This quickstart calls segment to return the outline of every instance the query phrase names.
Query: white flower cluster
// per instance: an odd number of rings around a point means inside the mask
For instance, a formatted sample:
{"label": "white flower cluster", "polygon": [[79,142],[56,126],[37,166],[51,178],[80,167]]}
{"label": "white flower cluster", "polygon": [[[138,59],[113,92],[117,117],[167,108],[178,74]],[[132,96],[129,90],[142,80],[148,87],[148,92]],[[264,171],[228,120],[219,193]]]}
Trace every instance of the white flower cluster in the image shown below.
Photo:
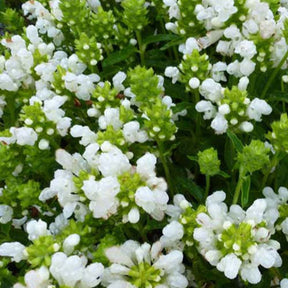
{"label": "white flower cluster", "polygon": [[109,288],[133,288],[140,287],[177,288],[184,288],[188,286],[188,281],[183,274],[185,269],[182,263],[183,259],[183,253],[178,250],[173,250],[166,254],[167,255],[162,254],[162,247],[160,242],[156,242],[152,245],[145,243],[141,245],[137,241],[128,240],[122,245],[112,247],[106,250],[106,255],[112,265],[106,270],[103,279],[103,283]]}
{"label": "white flower cluster", "polygon": [[[64,150],[58,150],[56,153],[56,160],[65,169],[55,171],[55,178],[50,182],[50,187],[43,190],[39,198],[42,202],[57,195],[59,203],[63,208],[64,217],[68,218],[74,213],[77,218],[83,219],[88,212],[88,208],[93,214],[94,218],[102,218],[106,219],[117,212],[118,208],[130,208],[123,216],[123,221],[133,223],[137,223],[140,218],[140,207],[155,219],[159,221],[163,219],[168,200],[168,196],[166,192],[167,186],[166,182],[161,178],[157,178],[155,173],[156,157],[152,154],[148,153],[137,160],[137,166],[133,167],[129,162],[128,157],[119,149],[108,142],[104,142],[100,147],[97,143],[92,143],[87,146],[82,156],[78,152],[72,155]],[[135,187],[135,191],[125,191],[130,194],[121,197],[116,196],[125,188],[125,182],[121,182],[122,175],[129,178],[137,174],[139,177],[139,187]],[[83,181],[81,188],[86,198],[82,199],[76,186],[73,179],[81,174],[81,170],[90,173],[88,179]],[[88,207],[84,204],[88,199]]]}
{"label": "white flower cluster", "polygon": [[200,227],[195,229],[194,234],[194,238],[199,244],[198,248],[200,252],[211,265],[216,266],[218,270],[223,271],[227,278],[234,279],[239,273],[244,281],[255,284],[261,282],[261,273],[258,267],[261,266],[265,268],[279,267],[283,264],[280,256],[277,251],[281,247],[278,242],[270,239],[271,232],[266,224],[266,215],[267,203],[265,199],[258,199],[245,211],[238,205],[232,205],[229,210],[224,202],[226,196],[223,191],[217,191],[207,198],[206,203],[207,213],[200,213],[197,217],[197,221]]}
{"label": "white flower cluster", "polygon": [[[196,110],[204,114],[204,119],[213,119],[211,126],[217,134],[225,133],[229,126],[245,132],[253,131],[253,125],[249,120],[261,121],[261,115],[269,115],[273,109],[262,99],[245,99],[245,109],[241,109],[238,116],[226,119],[232,109],[220,101],[223,97],[223,91],[225,87],[218,82],[227,82],[227,74],[240,79],[238,86],[240,90],[246,90],[249,83],[248,76],[258,71],[266,72],[269,67],[278,65],[287,51],[287,43],[283,35],[284,23],[288,16],[288,10],[284,5],[279,7],[278,12],[280,16],[276,19],[268,3],[255,0],[238,3],[232,0],[214,1],[202,1],[202,4],[197,4],[194,10],[194,15],[199,23],[208,31],[206,35],[197,39],[192,37],[186,39],[186,43],[179,46],[179,51],[183,53],[183,62],[194,50],[201,51],[216,43],[216,52],[226,57],[227,61],[221,61],[214,63],[210,63],[207,72],[207,76],[203,81],[200,66],[195,65],[190,69],[195,73],[185,84],[189,86],[193,92],[196,88],[205,99],[197,103]],[[169,8],[168,12],[170,19],[175,19],[176,23],[170,22],[166,24],[166,28],[176,33],[186,34],[185,30],[178,31],[178,22],[182,17],[186,17],[186,11],[181,11],[182,3],[175,0],[169,1],[163,0],[164,4]],[[181,73],[182,63],[178,67],[166,67],[165,76],[172,78],[172,82],[183,81]],[[229,20],[236,18],[240,19],[238,27],[234,21],[231,25]],[[284,69],[288,66],[285,60],[280,68]],[[194,22],[190,22],[191,27],[196,27]],[[247,119],[241,119],[244,114]],[[229,63],[230,56],[232,60]]]}
{"label": "white flower cluster", "polygon": [[244,132],[251,132],[254,128],[252,123],[249,121],[255,121],[260,122],[262,119],[262,115],[268,115],[272,112],[272,108],[264,99],[254,98],[252,101],[247,97],[240,98],[241,94],[243,95],[241,91],[245,91],[249,81],[247,77],[244,77],[240,79],[238,86],[238,94],[240,94],[238,99],[226,99],[225,90],[220,83],[215,82],[211,77],[203,81],[199,88],[200,94],[207,100],[202,100],[197,103],[195,109],[199,112],[204,113],[203,117],[205,120],[212,119],[211,126],[215,131],[216,134],[222,134],[226,132],[229,126],[236,128]]}

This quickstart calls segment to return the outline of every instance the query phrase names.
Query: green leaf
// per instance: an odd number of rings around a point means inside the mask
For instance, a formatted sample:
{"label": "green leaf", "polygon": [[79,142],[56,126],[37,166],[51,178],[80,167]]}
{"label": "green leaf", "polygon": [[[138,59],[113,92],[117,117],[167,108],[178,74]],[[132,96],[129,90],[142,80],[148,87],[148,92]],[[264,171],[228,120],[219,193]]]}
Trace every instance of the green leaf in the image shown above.
{"label": "green leaf", "polygon": [[159,49],[162,51],[166,50],[171,47],[175,46],[179,46],[178,45],[185,42],[185,39],[182,37],[177,36],[179,37],[169,42]]}
{"label": "green leaf", "polygon": [[5,9],[5,1],[4,0],[0,0],[0,11],[4,11]]}
{"label": "green leaf", "polygon": [[151,35],[147,37],[143,40],[143,44],[146,45],[151,43],[167,41],[172,40],[179,39],[179,36],[174,34],[159,34],[155,35]]}
{"label": "green leaf", "polygon": [[187,158],[193,161],[194,161],[198,162],[198,157],[196,156],[187,156]]}
{"label": "green leaf", "polygon": [[218,175],[219,175],[225,178],[230,178],[230,175],[225,172],[220,170],[217,174]]}
{"label": "green leaf", "polygon": [[244,146],[241,141],[237,136],[237,135],[232,132],[228,130],[227,133],[228,136],[232,142],[234,147],[237,151],[238,152],[242,152]]}
{"label": "green leaf", "polygon": [[251,182],[251,178],[250,176],[246,176],[243,182],[241,190],[242,191],[241,196],[241,204],[243,208],[248,204],[249,199],[249,195]]}
{"label": "green leaf", "polygon": [[273,93],[271,93],[268,97],[269,102],[283,102],[288,103],[287,92],[277,91],[273,91]]}
{"label": "green leaf", "polygon": [[136,47],[132,46],[128,46],[128,47],[110,54],[104,61],[103,59],[102,65],[104,68],[115,64],[125,60],[130,56],[138,51]]}

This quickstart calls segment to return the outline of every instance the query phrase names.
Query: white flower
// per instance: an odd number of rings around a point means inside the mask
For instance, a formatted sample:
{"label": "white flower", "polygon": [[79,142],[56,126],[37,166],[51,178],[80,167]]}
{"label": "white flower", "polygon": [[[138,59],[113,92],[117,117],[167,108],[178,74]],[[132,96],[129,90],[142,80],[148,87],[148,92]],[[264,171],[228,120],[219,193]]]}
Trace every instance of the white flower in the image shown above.
{"label": "white flower", "polygon": [[81,258],[75,255],[68,257],[62,252],[56,252],[52,257],[51,262],[50,271],[53,277],[57,280],[59,285],[68,286],[72,288],[75,287],[88,288],[97,286],[101,282],[101,277],[104,271],[103,265],[99,263],[95,263],[91,264],[86,267],[87,260],[83,255]]}
{"label": "white flower", "polygon": [[288,279],[286,278],[285,278],[281,280],[280,285],[281,288],[288,288]]}
{"label": "white flower", "polygon": [[106,219],[117,212],[117,210],[119,203],[118,199],[116,197],[120,190],[120,184],[115,177],[108,176],[108,177],[103,178],[99,181],[95,181],[92,177],[88,180],[83,181],[83,185],[81,189],[83,190],[87,198],[91,201],[89,205],[89,209],[93,212],[93,216],[96,218],[102,218]]}
{"label": "white flower", "polygon": [[261,274],[257,266],[253,264],[243,264],[241,270],[241,276],[244,281],[247,281],[252,284],[256,284],[260,282],[261,280]]}
{"label": "white flower", "polygon": [[222,97],[222,86],[218,83],[213,80],[214,79],[209,78],[207,79],[205,79],[200,86],[199,91],[202,96],[206,99],[212,101],[210,102],[215,102],[219,101]]}
{"label": "white flower", "polygon": [[66,255],[67,255],[71,254],[74,250],[74,247],[78,245],[80,241],[80,236],[77,234],[72,234],[65,238],[65,239],[63,243],[63,250]]}
{"label": "white flower", "polygon": [[183,47],[179,46],[179,51],[183,53],[185,56],[185,54],[188,55],[192,54],[193,50],[195,49],[199,51],[200,51],[200,47],[199,44],[195,38],[191,37],[187,39],[184,46]]}
{"label": "white flower", "polygon": [[28,239],[32,241],[36,240],[37,239],[41,236],[49,235],[50,233],[48,229],[47,231],[47,223],[39,219],[38,221],[34,220],[32,220],[27,223],[26,230],[28,234]]}
{"label": "white flower", "polygon": [[138,222],[140,218],[140,214],[139,210],[135,207],[133,208],[129,211],[129,212],[127,216],[129,222],[133,224],[135,223],[139,223]]}
{"label": "white flower", "polygon": [[16,85],[8,74],[4,73],[3,73],[1,74],[0,75],[0,89],[3,90],[12,91],[16,91],[18,90],[18,86]]}
{"label": "white flower", "polygon": [[148,153],[148,151],[145,155],[138,159],[136,163],[137,163],[137,167],[136,168],[137,173],[140,174],[143,179],[148,179],[155,176],[156,175],[155,170],[157,159],[154,154]]}
{"label": "white flower", "polygon": [[72,137],[76,138],[81,137],[81,139],[79,143],[84,146],[86,146],[92,143],[96,142],[97,136],[93,131],[92,132],[88,126],[75,125],[70,129],[70,133]]}
{"label": "white flower", "polygon": [[224,272],[225,276],[230,279],[232,279],[236,278],[237,275],[241,266],[242,262],[235,254],[231,253],[232,254],[229,254],[223,258],[221,260],[217,265],[217,269],[220,271]]}
{"label": "white flower", "polygon": [[[241,73],[245,76],[248,76],[254,72],[256,64],[251,60],[247,58],[243,58],[245,59],[243,60],[239,63],[239,69]],[[237,77],[236,74],[235,76]]]}
{"label": "white flower", "polygon": [[120,119],[119,108],[106,108],[104,112],[104,115],[100,116],[99,119],[98,124],[99,122],[99,127],[102,129],[106,129],[108,125],[114,126],[112,127],[116,130],[119,130],[122,126],[123,123],[122,122]]}
{"label": "white flower", "polygon": [[218,113],[217,112],[216,116],[211,123],[211,127],[214,129],[216,134],[222,134],[226,132],[228,128],[228,122],[222,114]]}
{"label": "white flower", "polygon": [[257,52],[256,47],[253,41],[243,40],[237,45],[235,49],[235,53],[238,54],[244,58],[250,59],[254,57],[254,56]]}
{"label": "white flower", "polygon": [[44,288],[48,288],[49,284],[49,273],[48,269],[44,266],[41,266],[39,269],[35,270],[31,270],[26,273],[24,277],[25,285],[27,286],[22,286],[21,284],[17,283],[12,287],[15,288],[35,288],[39,287]]}
{"label": "white flower", "polygon": [[16,139],[16,143],[19,145],[23,146],[26,145],[33,146],[37,140],[38,139],[38,135],[33,129],[28,127],[24,127],[16,128],[12,127],[11,129],[10,127],[10,132],[13,134]]}
{"label": "white flower", "polygon": [[[119,149],[114,146],[111,146],[111,149],[109,146],[109,150],[105,153],[100,154],[99,159],[99,164],[98,168],[102,175],[106,177],[109,176],[116,176],[120,175],[129,170],[131,166],[127,157],[127,156],[122,153]],[[103,147],[105,147],[105,141],[101,146],[102,151],[103,151]]]}
{"label": "white flower", "polygon": [[0,222],[1,224],[5,224],[11,221],[12,219],[13,214],[13,210],[9,205],[5,205],[3,204],[1,205],[0,206]]}
{"label": "white flower", "polygon": [[212,78],[217,82],[224,81],[228,80],[227,79],[224,73],[225,72],[227,68],[227,64],[224,62],[216,62],[212,67]]}
{"label": "white flower", "polygon": [[24,253],[24,251],[26,247],[20,243],[18,242],[7,242],[0,245],[0,256],[12,257],[12,261],[19,262],[22,260],[26,259],[26,257]]}
{"label": "white flower", "polygon": [[58,149],[56,152],[56,160],[63,168],[72,172],[77,175],[78,175],[81,170],[87,170],[84,168],[87,168],[87,164],[86,162],[80,154],[76,153],[75,153],[72,155],[67,152],[63,149]]}
{"label": "white flower", "polygon": [[263,115],[267,115],[271,114],[272,110],[272,108],[266,101],[261,99],[256,98],[252,100],[247,109],[247,114],[250,119],[253,119],[257,121],[261,121],[262,120],[261,117]]}
{"label": "white flower", "polygon": [[169,66],[165,68],[164,76],[165,75],[167,77],[172,78],[172,82],[173,84],[177,82],[179,80],[180,76],[180,72],[177,67],[176,67]]}
{"label": "white flower", "polygon": [[162,220],[164,216],[164,211],[165,211],[167,207],[167,203],[169,199],[168,195],[165,191],[157,190],[151,190],[147,187],[139,187],[136,192],[135,195],[135,201],[138,206],[142,208],[155,219],[158,221]]}
{"label": "white flower", "polygon": [[216,109],[214,105],[209,101],[202,100],[198,102],[195,107],[196,111],[200,112],[204,112],[204,114],[203,119],[207,120],[213,118],[216,114]]}
{"label": "white flower", "polygon": [[189,81],[189,86],[193,89],[195,89],[199,87],[200,83],[199,79],[195,77],[192,77]]}
{"label": "white flower", "polygon": [[[140,282],[145,286],[160,282],[163,284],[158,287],[184,288],[188,286],[188,282],[186,278],[183,274],[184,271],[182,263],[183,259],[183,255],[181,251],[173,250],[165,255],[161,253],[162,248],[160,243],[158,241],[152,245],[145,243],[141,245],[135,241],[129,240],[119,247],[115,246],[108,248],[105,252],[106,256],[112,264],[108,269],[105,281],[105,286],[118,288],[135,287],[130,283],[136,283],[133,281],[142,281],[148,278],[145,282]],[[138,270],[145,265],[146,270]],[[141,274],[136,272],[141,271]]]}
{"label": "white flower", "polygon": [[140,130],[140,125],[138,121],[132,121],[123,125],[123,135],[126,141],[130,143],[133,143],[137,142],[142,143],[146,142],[148,140],[148,136],[145,130]]}
{"label": "white flower", "polygon": [[122,84],[125,80],[127,77],[127,75],[123,72],[121,71],[117,73],[112,79],[114,88],[119,92],[119,91],[123,91],[125,88],[123,84]]}

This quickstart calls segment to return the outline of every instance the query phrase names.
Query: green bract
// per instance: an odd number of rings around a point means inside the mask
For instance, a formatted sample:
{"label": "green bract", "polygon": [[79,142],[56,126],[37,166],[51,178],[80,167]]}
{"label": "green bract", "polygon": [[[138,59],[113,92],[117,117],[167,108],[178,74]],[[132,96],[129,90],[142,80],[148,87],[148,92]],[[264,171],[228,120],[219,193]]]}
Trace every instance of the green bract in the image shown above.
{"label": "green bract", "polygon": [[203,174],[211,176],[216,175],[220,170],[220,160],[218,159],[218,155],[217,151],[213,148],[210,148],[203,151],[199,151],[198,154],[198,163],[200,167],[200,172]]}
{"label": "green bract", "polygon": [[250,144],[244,147],[242,152],[238,154],[237,159],[240,166],[245,170],[250,173],[252,173],[265,167],[269,162],[269,155],[270,149],[266,147],[264,143],[259,140],[252,140]]}

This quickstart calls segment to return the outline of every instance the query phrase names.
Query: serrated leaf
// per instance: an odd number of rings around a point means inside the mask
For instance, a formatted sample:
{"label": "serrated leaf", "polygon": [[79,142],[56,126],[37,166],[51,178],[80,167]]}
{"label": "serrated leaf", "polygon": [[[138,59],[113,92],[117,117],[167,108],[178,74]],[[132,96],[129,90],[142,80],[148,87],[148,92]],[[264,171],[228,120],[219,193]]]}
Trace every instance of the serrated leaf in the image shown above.
{"label": "serrated leaf", "polygon": [[232,142],[234,147],[237,151],[238,152],[242,152],[244,146],[241,141],[237,136],[237,135],[232,132],[228,130],[227,133],[228,136]]}
{"label": "serrated leaf", "polygon": [[158,34],[156,35],[152,35],[147,37],[143,40],[143,44],[145,45],[153,43],[167,41],[174,40],[178,38],[179,38],[179,36],[174,34]]}
{"label": "serrated leaf", "polygon": [[250,189],[251,183],[251,178],[250,176],[246,176],[242,184],[241,191],[242,192],[241,195],[241,204],[243,208],[248,204],[249,198]]}
{"label": "serrated leaf", "polygon": [[132,46],[129,46],[119,51],[109,54],[107,58],[103,60],[102,64],[103,68],[114,65],[115,64],[125,60],[130,56],[138,51],[136,47]]}

